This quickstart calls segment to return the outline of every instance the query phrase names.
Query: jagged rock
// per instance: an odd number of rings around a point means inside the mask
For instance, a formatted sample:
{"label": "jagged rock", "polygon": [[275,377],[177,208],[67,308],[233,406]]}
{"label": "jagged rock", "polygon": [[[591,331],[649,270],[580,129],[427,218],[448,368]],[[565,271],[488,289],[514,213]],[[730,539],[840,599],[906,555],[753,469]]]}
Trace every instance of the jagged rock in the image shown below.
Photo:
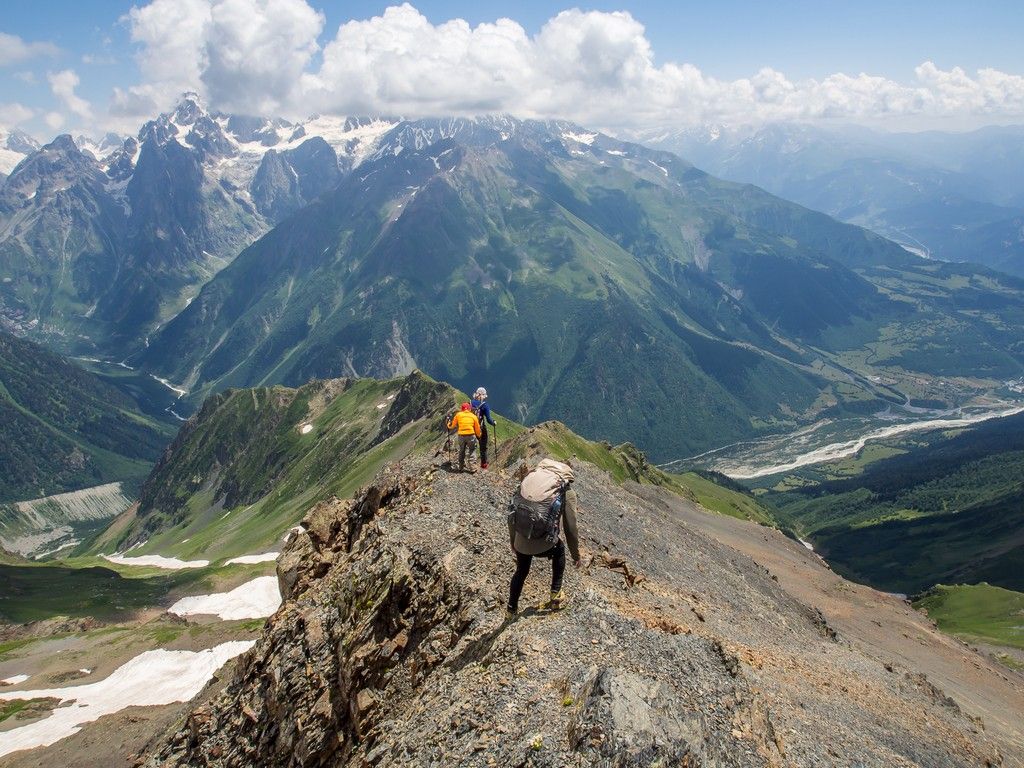
{"label": "jagged rock", "polygon": [[703,730],[698,713],[681,710],[676,699],[659,684],[654,684],[636,675],[616,669],[591,667],[581,687],[579,712],[569,725],[569,739],[575,750],[585,757],[590,764],[615,768],[645,767],[659,763],[673,765],[698,765],[703,763],[701,744]]}

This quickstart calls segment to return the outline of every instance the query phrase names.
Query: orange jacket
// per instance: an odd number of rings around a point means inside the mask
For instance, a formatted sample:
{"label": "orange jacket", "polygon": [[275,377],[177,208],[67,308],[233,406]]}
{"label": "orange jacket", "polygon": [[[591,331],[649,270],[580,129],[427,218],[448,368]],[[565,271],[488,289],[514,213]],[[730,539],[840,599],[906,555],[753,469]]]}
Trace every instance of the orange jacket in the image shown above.
{"label": "orange jacket", "polygon": [[457,427],[458,435],[474,435],[479,438],[482,436],[481,428],[478,417],[470,411],[460,411],[454,415],[448,425],[448,429],[453,429]]}

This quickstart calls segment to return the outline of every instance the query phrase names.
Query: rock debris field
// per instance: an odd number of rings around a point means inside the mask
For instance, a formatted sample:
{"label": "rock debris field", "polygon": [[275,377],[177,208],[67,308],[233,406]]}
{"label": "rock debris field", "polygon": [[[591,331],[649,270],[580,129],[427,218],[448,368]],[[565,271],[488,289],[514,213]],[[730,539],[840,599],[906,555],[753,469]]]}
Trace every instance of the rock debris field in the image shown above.
{"label": "rock debris field", "polygon": [[[513,564],[504,519],[515,467],[463,475],[426,459],[413,457],[384,471],[353,500],[324,502],[312,509],[277,561],[283,603],[251,651],[241,657],[223,694],[203,703],[153,746],[148,766],[455,766],[926,766],[1011,765],[1023,756],[1020,715],[1024,708],[1019,685],[956,647],[955,652],[979,667],[983,694],[952,699],[897,646],[859,634],[849,609],[862,587],[843,582],[806,549],[771,529],[711,515],[659,488],[614,484],[604,472],[576,463],[584,568],[567,572],[568,607],[554,614],[528,607],[511,623],[504,622],[504,607]],[[956,681],[963,670],[927,621],[893,598],[879,596],[877,618],[919,630],[920,665]],[[536,559],[520,605],[538,605],[548,589],[549,562]],[[739,550],[746,547],[753,554],[782,552],[805,590],[787,587],[788,570],[770,570]],[[537,452],[528,432],[522,437],[526,455]]]}

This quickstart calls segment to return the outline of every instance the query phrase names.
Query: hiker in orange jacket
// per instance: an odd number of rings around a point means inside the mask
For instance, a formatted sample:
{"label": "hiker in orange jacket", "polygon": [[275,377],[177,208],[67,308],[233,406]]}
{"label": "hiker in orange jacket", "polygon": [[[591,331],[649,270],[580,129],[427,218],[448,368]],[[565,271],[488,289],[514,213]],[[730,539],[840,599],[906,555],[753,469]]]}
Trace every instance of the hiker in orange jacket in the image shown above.
{"label": "hiker in orange jacket", "polygon": [[475,451],[477,440],[482,436],[481,428],[478,417],[472,412],[470,403],[466,402],[462,404],[460,412],[455,413],[447,426],[449,430],[457,429],[459,449],[459,471],[464,471],[466,462],[466,455],[468,450],[470,462],[470,471],[473,472],[472,465],[472,457]]}

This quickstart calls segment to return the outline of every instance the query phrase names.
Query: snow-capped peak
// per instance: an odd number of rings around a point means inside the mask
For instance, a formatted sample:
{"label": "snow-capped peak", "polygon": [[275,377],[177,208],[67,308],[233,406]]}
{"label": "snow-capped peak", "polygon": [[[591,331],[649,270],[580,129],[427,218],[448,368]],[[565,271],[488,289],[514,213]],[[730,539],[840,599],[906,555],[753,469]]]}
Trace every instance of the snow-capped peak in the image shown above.
{"label": "snow-capped peak", "polygon": [[126,137],[111,132],[106,134],[98,140],[82,135],[75,137],[75,142],[80,151],[90,154],[98,161],[102,163],[113,153],[123,147]]}
{"label": "snow-capped peak", "polygon": [[40,144],[33,138],[24,132],[17,129],[8,130],[0,127],[0,173],[8,174],[28,155],[40,148]]}
{"label": "snow-capped peak", "polygon": [[595,139],[598,135],[597,133],[565,131],[561,135],[563,139],[580,144],[588,145],[592,145]]}

